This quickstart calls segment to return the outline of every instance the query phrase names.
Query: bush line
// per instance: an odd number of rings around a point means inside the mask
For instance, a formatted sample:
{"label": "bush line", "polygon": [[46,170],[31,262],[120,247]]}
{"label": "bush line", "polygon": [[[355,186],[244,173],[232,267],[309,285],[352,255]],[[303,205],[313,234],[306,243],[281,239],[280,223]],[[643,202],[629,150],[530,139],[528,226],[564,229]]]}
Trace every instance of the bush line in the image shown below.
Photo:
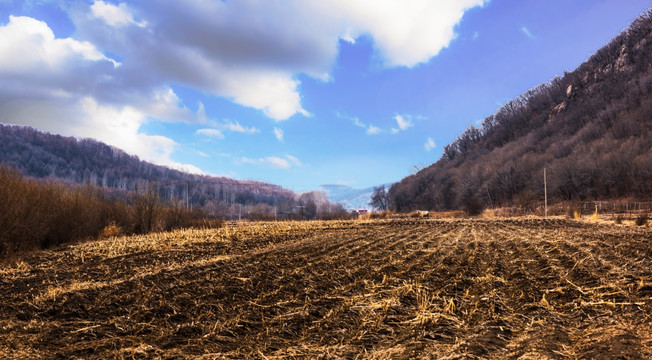
{"label": "bush line", "polygon": [[58,183],[25,179],[15,170],[0,166],[0,259],[34,250],[47,248],[69,242],[92,238],[114,236],[125,234],[144,234],[156,231],[166,231],[187,227],[220,227],[222,222],[219,218],[209,219],[199,210],[187,210],[177,204],[164,204],[155,192],[147,190],[143,192],[130,194],[126,199],[116,198],[100,188],[92,186],[67,185]]}

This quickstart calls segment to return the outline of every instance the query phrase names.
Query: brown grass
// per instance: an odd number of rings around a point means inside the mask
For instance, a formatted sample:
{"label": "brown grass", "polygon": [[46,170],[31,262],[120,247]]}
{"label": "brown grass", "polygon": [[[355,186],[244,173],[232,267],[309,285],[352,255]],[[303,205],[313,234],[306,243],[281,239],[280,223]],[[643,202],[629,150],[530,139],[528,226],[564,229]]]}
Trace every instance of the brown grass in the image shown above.
{"label": "brown grass", "polygon": [[519,219],[477,220],[407,218],[359,221],[230,223],[218,229],[201,230],[191,229],[137,236],[119,236],[42,251],[0,269],[0,358],[63,358],[336,359],[343,358],[390,359],[489,358],[497,359],[572,358],[652,358],[652,232],[651,228],[564,220]]}

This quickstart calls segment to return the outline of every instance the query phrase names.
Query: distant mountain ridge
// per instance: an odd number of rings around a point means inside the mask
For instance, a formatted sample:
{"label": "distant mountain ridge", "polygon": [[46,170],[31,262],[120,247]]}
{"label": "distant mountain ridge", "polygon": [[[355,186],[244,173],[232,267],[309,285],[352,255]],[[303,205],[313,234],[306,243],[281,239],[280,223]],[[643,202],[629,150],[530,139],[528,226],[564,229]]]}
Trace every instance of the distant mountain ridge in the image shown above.
{"label": "distant mountain ridge", "polygon": [[563,201],[617,199],[652,199],[652,9],[633,22],[627,30],[617,36],[576,69],[528,91],[505,105],[484,120],[481,127],[470,126],[450,144],[445,147],[441,159],[420,171],[401,180],[390,189],[390,206],[396,210],[405,211],[417,209],[445,210],[449,209],[512,206],[531,208],[541,206],[544,196],[544,168],[547,174],[547,192],[549,201]]}
{"label": "distant mountain ridge", "polygon": [[[343,205],[343,207],[349,210],[356,209],[370,209],[371,207],[369,204],[375,187],[371,187],[363,189],[356,189],[349,186],[332,184],[330,185],[321,185],[318,190],[326,193],[329,200]],[[385,184],[388,189],[392,184]]]}
{"label": "distant mountain ridge", "polygon": [[24,175],[35,178],[50,179],[75,184],[89,184],[119,191],[140,191],[154,185],[163,197],[181,199],[185,199],[187,189],[189,193],[188,203],[202,208],[209,207],[212,213],[232,204],[262,204],[275,205],[286,204],[289,208],[299,195],[280,186],[257,181],[244,181],[227,178],[190,174],[146,162],[119,149],[91,139],[80,139],[42,132],[30,127],[4,124],[0,123],[0,164],[17,169]]}

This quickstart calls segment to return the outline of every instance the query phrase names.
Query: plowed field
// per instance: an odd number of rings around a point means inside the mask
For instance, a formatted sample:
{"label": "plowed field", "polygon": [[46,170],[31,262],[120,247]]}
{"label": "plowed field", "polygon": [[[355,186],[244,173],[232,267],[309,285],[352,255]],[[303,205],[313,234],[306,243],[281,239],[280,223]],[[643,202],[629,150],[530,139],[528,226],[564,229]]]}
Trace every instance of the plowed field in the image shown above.
{"label": "plowed field", "polygon": [[561,220],[408,220],[359,222],[261,223],[230,225],[217,230],[191,230],[140,237],[124,237],[67,246],[50,251],[44,251],[0,269],[0,358],[51,359],[90,358],[313,359],[415,359],[477,358],[504,359],[652,359],[652,232],[650,228],[592,224]]}

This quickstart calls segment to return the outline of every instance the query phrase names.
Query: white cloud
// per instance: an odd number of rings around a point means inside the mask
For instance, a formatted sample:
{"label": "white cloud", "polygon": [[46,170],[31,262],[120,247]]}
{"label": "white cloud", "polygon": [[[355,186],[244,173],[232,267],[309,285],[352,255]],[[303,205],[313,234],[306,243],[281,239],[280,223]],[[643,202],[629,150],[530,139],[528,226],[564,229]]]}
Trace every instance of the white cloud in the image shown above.
{"label": "white cloud", "polygon": [[210,137],[214,137],[220,139],[224,139],[224,135],[223,134],[220,130],[212,128],[204,128],[196,130],[196,134]]}
{"label": "white cloud", "polygon": [[365,129],[366,135],[376,135],[386,133],[396,134],[400,132],[405,130],[414,125],[413,118],[420,119],[425,119],[425,117],[421,116],[404,115],[396,114],[394,117],[398,127],[387,130],[379,127],[372,124],[367,124],[361,121],[356,117],[352,117],[336,112],[336,116],[340,118],[345,119],[352,121],[353,125]]}
{"label": "white cloud", "polygon": [[289,169],[294,166],[302,166],[302,163],[295,157],[291,155],[286,155],[283,157],[273,156],[269,156],[264,158],[252,159],[253,158],[243,157],[241,160],[241,162],[246,164],[261,165],[273,168],[284,169]]}
{"label": "white cloud", "polygon": [[123,66],[102,54],[92,43],[69,38],[57,39],[47,24],[32,18],[11,16],[9,23],[0,27],[0,118],[7,122],[33,126],[39,129],[69,136],[94,138],[122,149],[145,160],[176,168],[184,168],[194,172],[199,172],[198,168],[177,163],[170,158],[178,144],[168,138],[144,134],[140,130],[141,125],[153,118],[169,121],[202,122],[201,114],[195,114],[180,105],[180,100],[171,88],[164,86],[150,86],[143,88],[124,88]]}
{"label": "white cloud", "polygon": [[536,38],[531,32],[529,29],[524,26],[521,28],[521,32],[527,37],[533,40],[537,39]]}
{"label": "white cloud", "polygon": [[[71,14],[78,32],[104,49],[131,59],[134,69],[161,83],[179,83],[229,99],[238,104],[260,110],[269,118],[280,122],[297,114],[311,116],[302,106],[298,77],[301,73],[327,82],[339,51],[337,42],[341,39],[354,44],[358,36],[371,36],[376,51],[386,67],[403,66],[410,67],[426,62],[455,38],[454,29],[468,9],[485,4],[489,0],[412,0],[408,2],[393,0],[345,0],[325,1],[286,0],[281,7],[274,1],[262,2],[254,0],[211,2],[204,0],[188,0],[183,2],[154,0],[118,5],[97,1],[84,12],[83,6]],[[138,24],[134,19],[135,12],[143,19]]]}
{"label": "white cloud", "polygon": [[382,133],[383,131],[382,129],[377,127],[373,125],[368,125],[366,132],[367,135],[376,135]]}
{"label": "white cloud", "polygon": [[360,127],[366,129],[367,127],[367,125],[363,123],[359,120],[360,119],[356,117],[354,118],[350,118],[355,126]]}
{"label": "white cloud", "polygon": [[260,132],[257,128],[253,127],[246,127],[242,126],[239,122],[235,121],[226,121],[223,125],[224,128],[229,131],[233,132],[249,134],[254,134]]}
{"label": "white cloud", "polygon": [[285,120],[298,113],[310,118],[310,113],[302,108],[298,91],[299,81],[292,79],[291,75],[269,71],[261,72],[253,71],[249,73],[242,72],[239,76],[234,73],[226,75],[220,74],[221,79],[217,77],[212,85],[214,93],[227,97],[233,97],[234,103],[262,110],[266,116],[277,121]]}
{"label": "white cloud", "polygon": [[284,131],[281,129],[277,127],[276,126],[273,130],[273,132],[278,141],[283,142],[284,140]]}
{"label": "white cloud", "polygon": [[302,166],[302,164],[298,158],[294,156],[290,155],[285,155],[285,156],[290,162],[292,164],[295,166]]}
{"label": "white cloud", "polygon": [[272,167],[286,169],[290,168],[291,165],[287,159],[279,158],[280,157],[271,156],[273,157],[268,157],[265,159],[265,163]]}
{"label": "white cloud", "polygon": [[[394,118],[397,123],[398,127],[399,128],[393,128],[389,131],[393,134],[397,134],[401,131],[405,131],[410,127],[414,125],[413,119],[411,115],[401,115],[397,114]],[[420,116],[416,118],[423,118]]]}
{"label": "white cloud", "polygon": [[489,1],[483,0],[444,0],[440,1],[424,0],[401,1],[389,0],[342,0],[338,1],[323,2],[326,11],[330,10],[341,14],[347,25],[344,39],[354,39],[356,35],[367,34],[372,35],[376,49],[383,57],[386,66],[402,66],[411,67],[427,61],[449,45],[455,36],[454,28],[468,9],[478,6],[482,6]]}
{"label": "white cloud", "polygon": [[218,123],[213,121],[206,121],[214,127],[208,128],[204,128],[196,130],[195,134],[221,139],[225,138],[224,132],[227,131],[246,134],[253,134],[258,133],[261,131],[254,127],[244,127],[237,121],[226,120],[222,123]]}
{"label": "white cloud", "polygon": [[429,152],[430,151],[434,148],[436,147],[436,143],[434,141],[431,137],[428,137],[427,140],[424,145],[425,150]]}
{"label": "white cloud", "polygon": [[95,1],[95,3],[90,7],[92,14],[96,17],[101,19],[109,25],[120,27],[132,24],[142,27],[146,26],[146,23],[135,23],[132,12],[129,8],[126,3],[122,3],[118,6],[100,1]]}
{"label": "white cloud", "polygon": [[71,38],[61,39],[55,39],[55,35],[45,22],[39,21],[29,17],[21,17],[11,16],[8,24],[0,27],[0,77],[6,79],[33,82],[39,77],[49,77],[49,79],[38,79],[61,83],[65,83],[67,72],[71,71],[75,64],[83,63],[88,66],[103,62],[118,66],[117,62],[104,56],[94,45],[88,42],[78,41]]}
{"label": "white cloud", "polygon": [[358,117],[352,117],[336,112],[336,116],[340,118],[352,121],[353,125],[360,128],[365,129],[365,133],[368,135],[376,135],[384,132],[384,130],[378,127],[371,124],[366,124],[361,121]]}
{"label": "white cloud", "polygon": [[396,114],[394,118],[396,121],[400,130],[405,130],[410,127],[414,125],[413,124],[411,116],[407,115],[404,116]]}
{"label": "white cloud", "polygon": [[[258,129],[243,126],[236,122],[217,124],[209,120],[202,105],[194,112],[185,107],[170,85],[177,84],[230,100],[234,103],[260,110],[266,116],[278,122],[296,115],[312,116],[302,105],[299,77],[304,75],[328,82],[338,55],[340,39],[354,43],[359,36],[371,36],[378,57],[386,67],[398,66],[411,67],[427,61],[450,43],[455,36],[454,29],[467,9],[484,5],[488,0],[412,0],[408,2],[396,0],[342,0],[326,1],[286,0],[281,7],[278,2],[250,0],[227,1],[188,0],[183,2],[154,0],[114,4],[107,1],[79,2],[65,8],[75,26],[75,38],[58,38],[46,23],[27,17],[10,16],[8,24],[0,26],[0,116],[13,122],[67,135],[91,137],[108,142],[151,161],[180,166],[170,159],[177,144],[171,139],[143,134],[140,126],[151,120],[178,121],[209,126],[223,135],[226,130],[254,134]],[[267,158],[266,163],[284,166],[283,159],[291,166],[296,165],[287,157]],[[364,125],[368,134],[387,132],[374,125]]]}
{"label": "white cloud", "polygon": [[355,44],[356,42],[356,40],[354,36],[350,31],[350,29],[340,36],[340,39],[351,44]]}
{"label": "white cloud", "polygon": [[176,169],[197,173],[203,173],[200,169],[194,166],[173,161],[171,157],[178,145],[171,139],[161,136],[148,135],[139,131],[140,126],[147,121],[147,116],[137,109],[127,106],[120,107],[100,104],[90,96],[79,100],[73,100],[62,106],[57,100],[16,100],[5,103],[0,109],[0,119],[32,119],[28,122],[22,121],[13,123],[33,126],[41,130],[73,136],[80,138],[93,138],[121,149],[128,153],[138,155],[141,159]]}

